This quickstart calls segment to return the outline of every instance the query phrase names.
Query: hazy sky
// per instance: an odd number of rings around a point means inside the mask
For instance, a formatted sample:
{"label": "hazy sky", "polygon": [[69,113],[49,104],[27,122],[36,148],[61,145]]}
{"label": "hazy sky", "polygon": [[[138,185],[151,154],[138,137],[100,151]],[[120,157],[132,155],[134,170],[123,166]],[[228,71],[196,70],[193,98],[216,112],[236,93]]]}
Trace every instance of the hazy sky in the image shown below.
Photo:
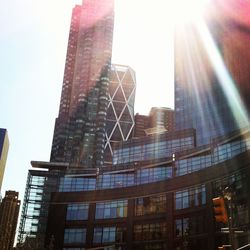
{"label": "hazy sky", "polygon": [[[26,179],[31,160],[44,161],[49,160],[55,118],[58,114],[68,36],[72,7],[82,1],[66,0],[0,0],[0,22],[1,26],[0,39],[0,127],[7,128],[10,142],[10,146],[2,190],[2,196],[6,190],[15,190],[20,192],[20,198],[23,199]],[[136,71],[137,87],[135,112],[147,114],[151,106],[164,106],[173,107],[173,65],[171,61],[173,56],[171,30],[172,32],[172,25],[169,18],[170,11],[167,0],[116,0],[116,11],[112,63],[128,64]]]}

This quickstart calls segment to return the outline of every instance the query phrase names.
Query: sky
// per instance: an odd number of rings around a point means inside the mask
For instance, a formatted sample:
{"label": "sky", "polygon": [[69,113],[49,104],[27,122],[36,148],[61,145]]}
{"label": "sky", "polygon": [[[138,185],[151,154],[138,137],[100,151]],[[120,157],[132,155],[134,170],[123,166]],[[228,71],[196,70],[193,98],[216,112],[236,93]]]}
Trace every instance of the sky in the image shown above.
{"label": "sky", "polygon": [[[19,199],[23,199],[27,175],[31,160],[42,161],[49,161],[55,119],[58,114],[69,29],[72,9],[74,5],[82,2],[75,0],[14,0],[8,1],[0,0],[0,22],[1,26],[0,39],[0,127],[8,130],[10,145],[3,184],[1,192],[3,196],[6,190],[15,190],[19,192]],[[156,106],[174,107],[173,74],[173,49],[172,32],[173,26],[170,18],[171,12],[169,5],[170,0],[116,0],[115,15],[115,21],[112,62],[131,66],[136,71],[137,87],[136,94],[135,113],[148,114],[151,107]]]}

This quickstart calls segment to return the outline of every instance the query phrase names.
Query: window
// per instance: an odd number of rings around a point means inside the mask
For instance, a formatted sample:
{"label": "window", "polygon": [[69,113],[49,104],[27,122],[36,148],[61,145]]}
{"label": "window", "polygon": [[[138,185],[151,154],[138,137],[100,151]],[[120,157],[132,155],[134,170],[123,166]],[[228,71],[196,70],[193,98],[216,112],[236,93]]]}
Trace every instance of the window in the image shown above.
{"label": "window", "polygon": [[206,192],[205,185],[200,185],[202,186],[198,186],[184,190],[176,192],[175,193],[175,208],[176,210],[188,208],[193,207],[201,206],[206,204]]}
{"label": "window", "polygon": [[120,201],[104,202],[96,203],[96,213],[95,218],[98,219],[115,218],[126,217],[127,215],[127,200],[118,200]]}
{"label": "window", "polygon": [[179,219],[175,220],[175,229],[176,237],[181,237],[187,235],[188,235],[189,229],[189,218],[181,218],[183,219]]}
{"label": "window", "polygon": [[194,157],[188,159],[184,159],[176,161],[177,175],[178,176],[180,176],[194,172],[204,168],[210,167],[212,164],[212,158],[210,154],[207,155]]}
{"label": "window", "polygon": [[75,243],[85,243],[86,239],[86,228],[67,228],[69,229],[65,229],[64,234],[64,243],[68,244]]}
{"label": "window", "polygon": [[176,238],[185,237],[188,235],[195,235],[200,234],[205,232],[205,225],[206,221],[204,217],[205,216],[192,216],[194,217],[183,218],[175,220],[175,228]]}
{"label": "window", "polygon": [[154,240],[165,239],[166,237],[166,223],[164,222],[160,223],[142,224],[135,225],[134,228],[134,239],[135,241],[150,240]]}
{"label": "window", "polygon": [[69,204],[67,208],[67,220],[87,220],[88,218],[88,214],[89,204]]}
{"label": "window", "polygon": [[96,179],[94,178],[78,178],[64,177],[60,179],[60,184],[59,191],[62,192],[73,192],[89,190],[95,190],[96,183]]}
{"label": "window", "polygon": [[117,164],[131,162],[139,160],[147,160],[163,158],[171,156],[173,152],[177,152],[182,150],[184,149],[193,148],[193,146],[194,142],[192,137],[188,137],[184,138],[168,140],[167,140],[148,143],[150,142],[145,143],[144,147],[138,146],[134,146],[134,148],[131,144],[130,148],[126,148],[124,147],[120,149],[114,150],[114,156],[113,164]]}
{"label": "window", "polygon": [[108,174],[100,175],[98,183],[98,189],[103,189],[118,188],[135,185],[134,178],[134,174],[130,174],[125,173],[127,174]]}
{"label": "window", "polygon": [[164,195],[158,195],[160,196],[145,197],[137,198],[135,201],[135,214],[136,216],[140,216],[149,214],[153,214],[162,213],[166,212],[166,196]]}
{"label": "window", "polygon": [[114,242],[118,243],[121,242],[125,242],[126,232],[126,228],[120,227],[96,227],[98,228],[94,228],[94,235],[93,242],[97,244],[100,243],[110,243]]}
{"label": "window", "polygon": [[166,166],[157,167],[153,168],[142,169],[138,170],[137,175],[137,185],[145,183],[155,182],[171,178],[172,176],[172,167],[170,167],[166,165]]}

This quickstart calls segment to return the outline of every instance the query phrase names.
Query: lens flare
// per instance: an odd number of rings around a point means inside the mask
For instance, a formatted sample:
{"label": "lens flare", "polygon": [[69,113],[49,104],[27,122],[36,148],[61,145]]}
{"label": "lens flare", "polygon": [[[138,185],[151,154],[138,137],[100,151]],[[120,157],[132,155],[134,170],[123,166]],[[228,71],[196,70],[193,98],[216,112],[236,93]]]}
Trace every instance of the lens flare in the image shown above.
{"label": "lens flare", "polygon": [[210,33],[204,21],[205,20],[200,19],[198,25],[197,23],[197,28],[201,36],[203,43],[214,69],[217,76],[220,84],[226,96],[235,120],[238,124],[238,127],[241,128],[245,126],[249,123],[247,113],[237,88],[236,87],[234,81],[229,72],[224,62],[219,50],[216,45],[211,34]]}
{"label": "lens flare", "polygon": [[176,0],[172,2],[172,7],[173,11],[172,18],[176,24],[181,24],[191,22],[196,22],[197,20],[202,14],[203,13],[206,6],[210,0],[188,0],[190,1],[184,0]]}

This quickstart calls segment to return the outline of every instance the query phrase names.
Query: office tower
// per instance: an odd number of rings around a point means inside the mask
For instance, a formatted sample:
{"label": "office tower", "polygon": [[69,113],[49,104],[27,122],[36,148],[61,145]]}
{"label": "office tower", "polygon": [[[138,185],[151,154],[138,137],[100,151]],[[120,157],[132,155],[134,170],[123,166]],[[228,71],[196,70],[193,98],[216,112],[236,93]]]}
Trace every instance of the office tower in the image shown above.
{"label": "office tower", "polygon": [[20,200],[18,200],[18,192],[12,191],[6,191],[5,196],[2,201],[0,205],[0,249],[3,250],[12,250],[14,242],[15,234],[17,223],[20,205]]}
{"label": "office tower", "polygon": [[[85,168],[95,170],[103,166],[104,156],[106,121],[107,111],[109,100],[108,92],[111,63],[114,16],[114,0],[84,0],[81,6],[77,5],[72,12],[65,67],[59,112],[58,118],[56,119],[50,161],[49,163],[36,163],[32,162],[32,166],[39,169],[30,170],[28,175],[21,221],[20,223],[18,240],[21,244],[26,240],[26,236],[34,239],[33,242],[38,241],[43,245],[46,228],[49,202],[51,192],[57,191],[61,175],[74,171],[78,174]],[[35,202],[32,196],[36,197]],[[48,170],[44,172],[44,168]]]}
{"label": "office tower", "polygon": [[[174,172],[172,157],[173,152],[180,152],[184,150],[193,149],[195,144],[194,137],[194,130],[188,130],[175,133],[165,133],[139,138],[129,139],[128,141],[120,142],[118,148],[114,148],[114,160],[113,165],[107,168],[103,168],[99,173],[85,169],[78,175],[72,173],[61,178],[59,189],[57,192],[52,193],[46,234],[46,245],[48,245],[53,234],[55,241],[55,249],[88,248],[97,249],[102,247],[106,247],[110,249],[166,249],[167,237],[166,225],[168,224],[167,215],[173,210],[170,204],[168,212],[166,212],[166,194],[158,195],[158,192],[162,192],[167,186],[162,182],[171,178]],[[142,193],[147,195],[154,194],[152,198],[141,198]],[[148,212],[139,209],[144,202]],[[145,231],[145,236],[139,229],[143,227]],[[147,248],[140,248],[146,244]],[[161,185],[156,184],[161,180]],[[136,235],[141,233],[141,237]],[[131,196],[131,200],[127,198]]]}
{"label": "office tower", "polygon": [[150,111],[148,116],[138,114],[138,112],[135,116],[135,120],[134,137],[142,137],[146,135],[150,135],[156,133],[160,133],[168,131],[169,132],[174,130],[174,110],[164,107],[152,107]]}
{"label": "office tower", "polygon": [[60,162],[70,162],[72,165],[85,168],[101,167],[103,163],[105,140],[106,114],[107,114],[108,96],[109,75],[111,63],[113,28],[114,18],[114,1],[106,0],[102,1],[96,0],[88,0],[83,2],[82,6],[77,6],[73,9],[69,37],[62,91],[58,118],[56,120],[51,155],[51,161]]}
{"label": "office tower", "polygon": [[7,130],[5,129],[0,128],[0,190],[1,192],[1,188],[3,180],[3,179],[7,157],[9,146],[9,142]]}
{"label": "office tower", "polygon": [[135,125],[134,130],[133,137],[142,137],[146,135],[145,133],[145,129],[149,128],[149,116],[143,115],[138,114],[140,113],[136,113],[135,118]]}
{"label": "office tower", "polygon": [[249,96],[250,90],[249,86],[250,74],[250,55],[249,51],[250,47],[249,25],[246,25],[243,21],[244,16],[232,14],[242,10],[242,6],[234,10],[230,5],[233,3],[226,3],[222,4],[222,1],[212,1],[206,10],[206,15],[198,22],[185,24],[176,27],[175,38],[175,105],[176,119],[175,121],[176,129],[195,128],[197,132],[197,144],[202,145],[210,143],[215,137],[227,135],[226,134],[248,125],[248,116],[250,107]]}
{"label": "office tower", "polygon": [[121,143],[114,150],[114,161],[111,167],[102,169],[98,174],[93,170],[82,169],[81,175],[68,175],[61,178],[59,191],[52,193],[46,235],[47,246],[54,235],[55,249],[87,248],[91,249],[109,247],[113,249],[137,249],[141,250],[152,249],[170,250],[183,249],[184,245],[193,250],[207,250],[216,249],[220,246],[229,244],[227,237],[221,231],[222,224],[215,221],[213,211],[212,198],[222,195],[223,190],[227,187],[234,188],[234,228],[241,228],[244,232],[235,236],[238,248],[248,243],[250,233],[249,226],[250,210],[249,203],[250,153],[250,128],[217,140],[217,146],[211,145],[195,148],[195,130],[190,130],[169,132],[131,139]]}
{"label": "office tower", "polygon": [[108,96],[109,100],[107,112],[106,131],[105,156],[105,161],[112,161],[113,149],[113,144],[118,141],[125,141],[131,137],[134,124],[134,106],[136,86],[135,71],[128,66],[112,64],[110,78],[110,83],[108,92]]}
{"label": "office tower", "polygon": [[151,128],[156,127],[163,127],[167,130],[165,131],[173,131],[174,129],[174,110],[169,108],[163,107],[152,107],[149,114],[150,120],[150,126]]}

